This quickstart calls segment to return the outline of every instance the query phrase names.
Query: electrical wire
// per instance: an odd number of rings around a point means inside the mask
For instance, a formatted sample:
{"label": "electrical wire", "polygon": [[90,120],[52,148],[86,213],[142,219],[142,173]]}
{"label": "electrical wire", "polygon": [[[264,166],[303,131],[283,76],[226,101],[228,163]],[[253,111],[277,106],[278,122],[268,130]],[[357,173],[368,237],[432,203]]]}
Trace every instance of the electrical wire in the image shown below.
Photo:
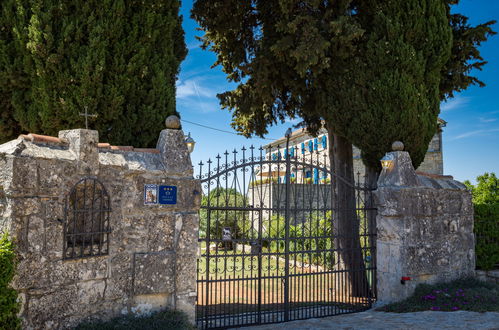
{"label": "electrical wire", "polygon": [[[225,133],[236,135],[239,136],[243,136],[239,134],[234,132],[229,131],[216,128],[204,125],[186,120],[182,119],[179,119],[183,122],[198,126],[209,129]],[[269,138],[263,138],[259,137],[259,139],[274,141],[278,140],[277,139]]]}

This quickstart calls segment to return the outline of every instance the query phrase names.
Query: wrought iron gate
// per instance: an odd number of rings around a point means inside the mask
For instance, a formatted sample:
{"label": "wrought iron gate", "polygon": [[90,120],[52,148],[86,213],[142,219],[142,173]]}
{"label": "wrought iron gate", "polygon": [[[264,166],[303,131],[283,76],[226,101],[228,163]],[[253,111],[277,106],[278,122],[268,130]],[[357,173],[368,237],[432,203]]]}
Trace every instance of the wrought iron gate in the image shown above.
{"label": "wrought iron gate", "polygon": [[[197,266],[197,296],[196,317],[199,328],[220,328],[287,321],[355,312],[369,309],[375,298],[375,210],[372,206],[371,189],[364,187],[358,174],[356,184],[352,185],[331,173],[326,151],[289,148],[289,137],[285,147],[241,149],[219,155],[205,164],[200,163],[199,175],[203,188],[199,237],[200,255]],[[340,203],[335,197],[340,185],[349,192],[349,201]]]}

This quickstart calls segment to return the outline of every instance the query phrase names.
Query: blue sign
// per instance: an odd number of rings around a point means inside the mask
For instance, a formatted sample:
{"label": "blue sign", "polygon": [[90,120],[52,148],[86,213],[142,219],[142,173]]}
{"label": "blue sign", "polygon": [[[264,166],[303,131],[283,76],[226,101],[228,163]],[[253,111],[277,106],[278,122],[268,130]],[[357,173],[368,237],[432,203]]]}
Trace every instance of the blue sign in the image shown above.
{"label": "blue sign", "polygon": [[160,185],[158,191],[159,191],[158,196],[158,200],[159,204],[176,204],[177,202],[177,187],[175,186],[166,186]]}

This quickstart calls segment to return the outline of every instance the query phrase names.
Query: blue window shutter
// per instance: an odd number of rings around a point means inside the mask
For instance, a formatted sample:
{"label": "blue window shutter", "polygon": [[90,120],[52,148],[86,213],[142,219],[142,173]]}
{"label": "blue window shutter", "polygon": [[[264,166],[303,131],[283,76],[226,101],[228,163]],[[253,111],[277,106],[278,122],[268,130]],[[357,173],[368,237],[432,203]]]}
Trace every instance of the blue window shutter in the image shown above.
{"label": "blue window shutter", "polygon": [[301,150],[303,155],[305,152],[305,143],[302,143],[301,146]]}
{"label": "blue window shutter", "polygon": [[314,168],[314,180],[313,178],[314,184],[318,184],[319,177],[319,173],[317,172],[319,172],[317,168]]}
{"label": "blue window shutter", "polygon": [[323,179],[327,178],[327,173],[328,172],[324,171],[322,173],[322,178],[325,178]]}
{"label": "blue window shutter", "polygon": [[325,150],[327,147],[327,138],[325,134],[322,138],[322,146]]}
{"label": "blue window shutter", "polygon": [[314,150],[318,150],[318,140],[316,137],[314,140]]}
{"label": "blue window shutter", "polygon": [[309,152],[313,152],[313,143],[311,139],[308,143]]}
{"label": "blue window shutter", "polygon": [[290,157],[293,158],[294,158],[294,154],[295,148],[293,147],[291,147],[290,152]]}
{"label": "blue window shutter", "polygon": [[306,171],[305,176],[306,178],[310,178],[311,176],[311,172],[310,171]]}

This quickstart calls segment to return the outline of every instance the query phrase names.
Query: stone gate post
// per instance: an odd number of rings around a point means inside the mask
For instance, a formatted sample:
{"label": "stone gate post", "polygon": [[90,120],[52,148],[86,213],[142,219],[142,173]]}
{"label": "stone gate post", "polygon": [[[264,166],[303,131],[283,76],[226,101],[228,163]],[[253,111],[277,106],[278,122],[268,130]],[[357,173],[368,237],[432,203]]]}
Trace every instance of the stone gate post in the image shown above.
{"label": "stone gate post", "polygon": [[389,162],[383,169],[378,181],[378,188],[374,193],[377,210],[377,287],[378,301],[382,304],[402,300],[411,295],[418,284],[441,282],[474,275],[475,262],[473,226],[473,211],[471,195],[464,185],[448,176],[429,175],[415,172],[409,153],[403,150],[403,145],[399,142],[393,145],[394,151],[387,154]]}

